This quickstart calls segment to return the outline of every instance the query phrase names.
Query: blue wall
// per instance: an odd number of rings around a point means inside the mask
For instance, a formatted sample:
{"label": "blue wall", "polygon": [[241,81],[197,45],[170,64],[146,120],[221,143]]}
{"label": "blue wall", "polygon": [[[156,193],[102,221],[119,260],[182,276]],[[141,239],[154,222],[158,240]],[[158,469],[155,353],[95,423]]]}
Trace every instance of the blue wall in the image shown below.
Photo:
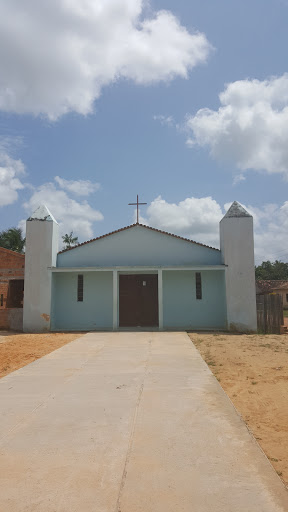
{"label": "blue wall", "polygon": [[142,226],[133,226],[133,227],[72,249],[58,255],[57,264],[58,267],[83,267],[104,266],[108,267],[117,266],[161,266],[184,265],[216,265],[221,264],[221,254],[219,250],[201,246],[195,243],[157,232]]}
{"label": "blue wall", "polygon": [[202,271],[202,300],[196,300],[195,271],[163,271],[163,318],[164,328],[195,329],[217,329],[226,328],[226,311],[225,288],[225,273],[221,271]]}
{"label": "blue wall", "polygon": [[[167,271],[163,270],[163,317],[164,329],[226,329],[225,271],[201,271],[202,283],[202,299],[196,299],[195,271]],[[112,330],[113,324],[113,290],[112,271],[96,272],[83,272],[84,280],[84,302],[77,302],[77,284],[78,274],[73,272],[53,273],[52,297],[51,330],[100,330],[105,329]]]}
{"label": "blue wall", "polygon": [[77,302],[77,287],[78,273],[65,273],[53,274],[52,299],[51,326],[51,330],[83,330],[112,329],[113,324],[112,315],[112,306],[113,302],[112,289],[112,272],[83,272],[84,280],[84,293],[83,302]]}

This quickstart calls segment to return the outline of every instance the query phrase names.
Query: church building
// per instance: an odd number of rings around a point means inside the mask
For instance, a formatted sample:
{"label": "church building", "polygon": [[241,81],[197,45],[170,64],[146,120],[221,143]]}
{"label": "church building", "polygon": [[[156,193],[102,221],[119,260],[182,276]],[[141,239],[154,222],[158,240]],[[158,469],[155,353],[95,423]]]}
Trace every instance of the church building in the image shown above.
{"label": "church building", "polygon": [[76,331],[132,329],[187,330],[218,330],[257,331],[254,262],[253,218],[239,203],[234,202],[220,223],[220,250],[144,225],[139,222],[62,251],[58,252],[58,224],[46,206],[40,206],[27,221],[23,330],[27,332],[70,330]]}

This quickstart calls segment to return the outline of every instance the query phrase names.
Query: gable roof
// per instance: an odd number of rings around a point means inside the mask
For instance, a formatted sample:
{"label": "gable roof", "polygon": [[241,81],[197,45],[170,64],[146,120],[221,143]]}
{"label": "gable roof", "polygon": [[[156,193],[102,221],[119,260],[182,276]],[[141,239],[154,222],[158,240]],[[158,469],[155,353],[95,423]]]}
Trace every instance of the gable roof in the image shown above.
{"label": "gable roof", "polygon": [[258,280],[257,279],[256,284],[257,293],[270,293],[274,291],[272,290],[279,290],[288,289],[288,281],[286,280]]}
{"label": "gable roof", "polygon": [[174,234],[157,229],[143,224],[138,223],[134,223],[134,224],[124,227],[106,234],[95,238],[84,242],[77,245],[73,247],[69,248],[63,250],[58,253],[59,254],[75,249],[82,246],[96,241],[121,232],[132,228],[138,226],[169,236],[200,246],[215,250],[219,252],[219,249],[200,243],[194,241]]}

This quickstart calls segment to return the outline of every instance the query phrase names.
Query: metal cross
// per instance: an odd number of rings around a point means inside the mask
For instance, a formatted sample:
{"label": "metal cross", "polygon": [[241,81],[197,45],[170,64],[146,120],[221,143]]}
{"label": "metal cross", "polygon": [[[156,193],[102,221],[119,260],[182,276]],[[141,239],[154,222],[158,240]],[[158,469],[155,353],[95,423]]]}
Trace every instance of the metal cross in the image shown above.
{"label": "metal cross", "polygon": [[145,205],[148,203],[139,203],[138,194],[137,195],[137,202],[135,203],[130,203],[127,205],[136,205],[137,207],[137,224],[139,224],[139,205]]}

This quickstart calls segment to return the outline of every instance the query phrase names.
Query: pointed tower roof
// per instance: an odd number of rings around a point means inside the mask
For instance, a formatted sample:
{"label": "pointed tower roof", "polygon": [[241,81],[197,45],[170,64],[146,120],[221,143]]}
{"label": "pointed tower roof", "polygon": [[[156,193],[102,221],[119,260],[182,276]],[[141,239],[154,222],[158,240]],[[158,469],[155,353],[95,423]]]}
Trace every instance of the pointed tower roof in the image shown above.
{"label": "pointed tower roof", "polygon": [[252,217],[252,215],[247,212],[237,201],[234,201],[227,212],[223,218],[227,218],[232,217],[236,218],[243,217]]}
{"label": "pointed tower roof", "polygon": [[38,220],[39,221],[52,221],[56,223],[58,223],[57,222],[49,210],[46,205],[43,204],[39,206],[34,212],[27,220],[28,221]]}

